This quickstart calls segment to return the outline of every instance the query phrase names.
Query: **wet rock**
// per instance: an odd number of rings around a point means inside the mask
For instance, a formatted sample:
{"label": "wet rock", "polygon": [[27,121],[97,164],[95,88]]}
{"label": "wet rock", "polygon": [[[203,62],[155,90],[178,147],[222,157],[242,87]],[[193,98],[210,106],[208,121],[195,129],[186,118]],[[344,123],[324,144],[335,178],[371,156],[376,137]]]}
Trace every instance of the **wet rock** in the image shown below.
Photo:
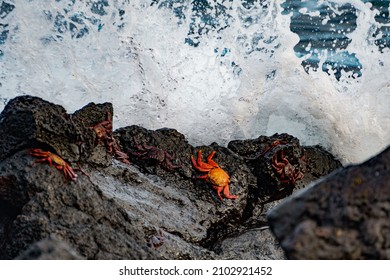
{"label": "wet rock", "polygon": [[390,146],[377,156],[359,165],[354,165],[341,169],[322,179],[307,189],[293,196],[270,212],[268,218],[272,230],[278,239],[288,258],[293,259],[390,259],[390,223],[389,219],[390,203]]}
{"label": "wet rock", "polygon": [[174,174],[179,174],[185,178],[191,178],[192,172],[189,159],[192,152],[193,148],[187,141],[183,135],[174,129],[163,128],[155,131],[146,129],[142,127],[136,125],[117,129],[114,134],[121,146],[123,151],[129,154],[131,161],[140,167],[144,172],[161,176],[170,177]]}
{"label": "wet rock", "polygon": [[273,201],[281,199],[290,195],[296,190],[304,187],[314,180],[328,174],[341,166],[340,162],[334,159],[334,157],[319,147],[305,147],[301,146],[297,137],[284,133],[270,136],[261,136],[255,139],[241,140],[232,141],[228,144],[228,148],[241,156],[256,178],[250,185],[248,195],[252,202],[247,204],[246,217],[255,217],[261,215],[264,211],[264,204]]}
{"label": "wet rock", "polygon": [[[111,103],[97,104],[91,103],[72,114],[67,114],[62,107],[31,96],[23,96],[11,100],[0,116],[0,130],[4,136],[0,142],[0,259],[13,259],[36,242],[54,235],[74,249],[81,258],[90,259],[201,259],[252,258],[259,259],[282,258],[283,253],[270,234],[265,213],[279,202],[269,200],[272,195],[290,187],[290,182],[273,169],[275,155],[280,162],[285,156],[297,170],[303,170],[307,162],[305,152],[297,139],[289,135],[278,135],[233,143],[227,148],[214,143],[208,146],[192,147],[179,131],[167,128],[150,130],[135,125],[113,130],[112,125],[113,110]],[[219,199],[215,190],[207,181],[198,177],[207,173],[195,169],[190,156],[197,157],[199,149],[203,151],[202,161],[206,162],[209,154],[215,150],[213,159],[230,177],[229,190],[237,199]],[[51,154],[52,164],[48,161],[37,162],[37,158],[31,155],[30,148],[38,148],[59,155],[62,160]],[[72,168],[77,177],[71,180],[65,176],[63,168]],[[325,165],[315,160],[310,167],[317,171]],[[21,126],[15,130],[15,124]]]}
{"label": "wet rock", "polygon": [[278,260],[285,259],[284,253],[274,236],[267,226],[264,227],[252,228],[242,232],[228,237],[215,244],[214,251],[217,252],[221,259],[243,259],[248,260],[261,259]]}
{"label": "wet rock", "polygon": [[8,156],[24,148],[49,145],[61,155],[69,160],[75,160],[79,159],[79,153],[78,144],[82,136],[70,117],[62,106],[56,105],[39,98],[26,95],[27,96],[21,96],[11,100],[5,107],[3,111],[0,115],[0,131],[6,132],[0,139],[0,160],[4,159]]}
{"label": "wet rock", "polygon": [[306,170],[305,175],[302,181],[306,186],[311,182],[323,177],[329,174],[335,170],[341,168],[342,164],[331,154],[319,146],[304,146],[305,156],[305,164]]}
{"label": "wet rock", "polygon": [[[20,252],[26,249],[33,243],[54,234],[74,247],[82,257],[89,259],[118,259],[122,258],[143,259],[152,258],[153,254],[149,251],[144,249],[144,242],[140,224],[130,218],[124,210],[113,200],[104,196],[100,188],[92,183],[87,176],[80,174],[76,181],[67,181],[61,172],[46,164],[33,164],[34,160],[25,149],[0,162],[1,177],[14,178],[12,184],[15,188],[12,192],[8,190],[3,192],[13,194],[14,196],[0,198],[0,207],[9,209],[1,213],[1,229],[0,259],[7,259],[16,257]],[[20,197],[24,198],[22,205],[18,200],[15,204],[13,198]],[[2,188],[8,189],[11,185],[3,185]]]}
{"label": "wet rock", "polygon": [[46,238],[31,245],[27,250],[23,252],[15,259],[20,260],[81,260],[82,258],[71,246],[62,240],[58,239],[53,235]]}
{"label": "wet rock", "polygon": [[87,163],[100,166],[109,166],[111,163],[111,156],[104,144],[104,140],[100,140],[94,130],[93,127],[102,122],[108,120],[112,121],[113,111],[112,103],[106,103],[100,104],[90,103],[79,110],[78,110],[71,115],[72,120],[77,126],[81,135],[79,145],[81,156],[79,160]]}
{"label": "wet rock", "polygon": [[[282,193],[288,195],[292,193],[295,187],[298,187],[303,178],[304,166],[305,166],[304,151],[300,145],[298,139],[288,134],[276,134],[270,137],[264,136],[255,139],[240,141],[233,141],[228,144],[228,147],[239,155],[243,156],[249,166],[251,166],[253,173],[257,176],[258,186],[252,190],[255,197],[260,197],[273,196]],[[276,168],[280,163],[280,169]]]}
{"label": "wet rock", "polygon": [[[246,203],[247,183],[250,173],[243,163],[231,151],[215,144],[210,147],[204,146],[195,148],[188,144],[184,136],[173,129],[161,129],[154,131],[135,126],[131,126],[116,130],[115,135],[121,144],[122,150],[129,154],[131,162],[136,165],[147,174],[157,175],[154,180],[157,180],[157,185],[142,187],[142,192],[148,192],[148,197],[156,199],[154,203],[144,201],[149,205],[131,205],[137,209],[144,209],[143,216],[150,220],[159,215],[163,219],[156,226],[163,228],[167,232],[171,232],[183,237],[188,241],[208,249],[216,239],[226,236],[240,223]],[[221,202],[212,187],[206,181],[195,178],[199,174],[194,168],[190,159],[191,154],[195,156],[199,149],[204,150],[205,158],[214,149],[216,153],[214,160],[231,175],[230,191],[240,197],[235,200],[225,199]],[[156,158],[155,153],[162,153],[161,157]],[[161,197],[168,197],[163,202],[159,201]],[[132,204],[133,199],[126,199]],[[159,185],[165,185],[163,189]]]}

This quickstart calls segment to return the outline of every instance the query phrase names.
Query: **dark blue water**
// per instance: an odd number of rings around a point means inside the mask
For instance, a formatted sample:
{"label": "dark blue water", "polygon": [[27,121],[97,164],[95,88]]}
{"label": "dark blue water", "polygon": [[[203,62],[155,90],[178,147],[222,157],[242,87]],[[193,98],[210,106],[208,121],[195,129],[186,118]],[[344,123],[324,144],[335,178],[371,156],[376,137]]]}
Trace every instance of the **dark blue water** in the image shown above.
{"label": "dark blue water", "polygon": [[[345,50],[351,42],[347,35],[356,30],[357,10],[352,4],[339,5],[330,1],[320,4],[316,1],[304,1],[288,0],[281,5],[284,9],[283,14],[291,14],[291,30],[300,36],[300,41],[294,49],[298,57],[309,56],[303,61],[302,65],[307,71],[309,68],[316,69],[319,67],[320,55],[326,53],[327,58],[322,67],[322,71],[336,70],[336,77],[339,78],[341,70],[352,73],[354,77],[361,75],[361,70],[362,66],[354,53],[350,53]],[[366,1],[361,2],[372,4],[372,10],[379,11],[375,19],[379,24],[390,23],[389,10],[390,1]],[[390,26],[382,26],[376,29],[373,35],[375,44],[381,52],[385,48],[390,47]],[[319,12],[319,16],[310,16],[299,11],[304,8],[311,12]]]}
{"label": "dark blue water", "polygon": [[[306,71],[319,69],[321,57],[325,57],[325,62],[321,64],[321,71],[332,72],[338,80],[341,75],[341,71],[347,72],[352,77],[358,77],[362,75],[362,65],[354,53],[350,53],[346,49],[351,42],[347,35],[356,30],[357,9],[351,4],[339,5],[331,1],[327,1],[320,4],[316,1],[285,0],[282,4],[283,14],[291,16],[290,30],[299,36],[300,41],[294,48],[296,55],[304,58],[302,65]],[[184,42],[196,48],[202,41],[202,36],[211,32],[219,32],[230,27],[232,19],[228,11],[232,6],[232,0],[220,1],[208,1],[204,0],[192,1],[190,7],[186,7],[188,2],[182,0],[153,0],[151,5],[157,5],[161,8],[170,8],[178,19],[178,23],[182,23],[185,18],[184,10],[191,9],[188,30],[188,36]],[[380,51],[390,47],[390,27],[383,24],[390,24],[389,8],[390,0],[370,1],[364,0],[361,2],[373,4],[371,9],[379,12],[375,18],[379,26],[373,33],[374,43]],[[242,0],[242,9],[250,10],[256,5],[267,9],[271,2],[267,0]],[[244,24],[251,25],[256,21],[251,17],[245,17]],[[254,38],[254,45],[256,45],[256,38]],[[307,10],[302,13],[302,9]]]}

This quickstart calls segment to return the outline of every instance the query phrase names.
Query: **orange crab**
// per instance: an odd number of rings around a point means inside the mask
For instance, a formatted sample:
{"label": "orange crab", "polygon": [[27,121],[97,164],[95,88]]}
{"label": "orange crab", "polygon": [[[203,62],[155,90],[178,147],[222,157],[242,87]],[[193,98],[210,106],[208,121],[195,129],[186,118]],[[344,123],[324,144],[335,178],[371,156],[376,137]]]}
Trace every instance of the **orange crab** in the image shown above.
{"label": "orange crab", "polygon": [[31,149],[29,154],[35,157],[42,158],[37,160],[36,159],[35,163],[43,162],[47,162],[52,166],[63,172],[66,179],[75,180],[76,180],[77,176],[72,169],[69,164],[65,162],[62,158],[55,154],[47,151],[44,151],[40,149]]}
{"label": "orange crab", "polygon": [[224,170],[220,168],[218,164],[211,159],[215,155],[215,151],[211,152],[207,159],[207,163],[202,161],[202,150],[199,150],[198,153],[197,162],[192,155],[191,160],[193,164],[196,169],[202,172],[207,172],[207,174],[202,175],[197,178],[203,179],[207,182],[211,184],[213,188],[217,191],[217,194],[221,201],[223,200],[221,195],[221,191],[226,199],[236,199],[238,196],[230,194],[229,187],[229,182],[230,178],[228,174]]}

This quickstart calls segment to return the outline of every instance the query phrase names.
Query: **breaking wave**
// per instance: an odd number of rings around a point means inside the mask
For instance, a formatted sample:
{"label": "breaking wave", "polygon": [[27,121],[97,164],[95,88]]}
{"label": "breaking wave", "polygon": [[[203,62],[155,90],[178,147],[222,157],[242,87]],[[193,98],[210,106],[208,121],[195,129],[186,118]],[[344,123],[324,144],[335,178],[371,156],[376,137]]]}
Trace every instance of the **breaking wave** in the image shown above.
{"label": "breaking wave", "polygon": [[358,163],[377,153],[390,143],[390,32],[389,1],[333,0],[314,1],[230,0],[188,1],[184,0],[100,0],[86,1],[64,0],[39,0],[21,1],[3,0],[0,7],[0,110],[13,97],[26,94],[34,95],[62,105],[71,112],[91,102],[112,102],[114,106],[114,123],[116,127],[136,124],[151,129],[166,127],[177,128],[194,145],[209,144],[214,141],[224,145],[231,140],[249,138],[286,132],[298,137],[304,145],[320,145],[332,152],[345,163]]}

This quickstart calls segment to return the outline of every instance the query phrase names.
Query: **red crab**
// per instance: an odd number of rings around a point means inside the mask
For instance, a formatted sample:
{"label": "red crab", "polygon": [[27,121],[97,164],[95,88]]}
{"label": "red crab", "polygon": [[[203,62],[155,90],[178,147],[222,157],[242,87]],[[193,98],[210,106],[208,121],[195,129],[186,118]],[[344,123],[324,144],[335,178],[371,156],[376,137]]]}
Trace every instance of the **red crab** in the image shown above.
{"label": "red crab", "polygon": [[280,151],[280,157],[278,157],[278,152],[275,153],[272,159],[272,166],[275,170],[279,177],[280,181],[284,184],[295,186],[296,182],[297,181],[303,178],[304,175],[299,168],[295,168],[288,160],[284,155],[284,153],[283,149],[281,150]]}
{"label": "red crab", "polygon": [[166,151],[157,147],[144,144],[140,145],[135,146],[137,147],[138,152],[130,152],[131,154],[135,156],[140,157],[140,159],[152,159],[156,161],[160,164],[165,168],[169,170],[173,170],[182,166],[178,165],[174,165],[172,162],[174,158],[173,156]]}
{"label": "red crab", "polygon": [[129,164],[130,164],[130,161],[128,160],[129,156],[125,153],[120,150],[119,145],[118,147],[116,143],[115,143],[114,147],[114,151],[115,155],[114,153],[115,158],[119,160],[124,163]]}
{"label": "red crab", "polygon": [[89,127],[89,128],[93,129],[97,136],[97,144],[101,143],[103,140],[109,154],[113,155],[119,160],[125,163],[130,164],[129,159],[128,161],[128,156],[126,153],[122,152],[114,138],[112,134],[112,126],[111,115],[108,111],[107,114],[107,119],[93,126]]}
{"label": "red crab", "polygon": [[283,145],[288,143],[287,142],[282,140],[276,140],[272,142],[270,146],[265,149],[261,154],[261,155],[265,155],[268,152],[275,147],[279,145]]}
{"label": "red crab", "polygon": [[112,152],[113,141],[112,134],[112,126],[111,115],[108,111],[107,114],[107,119],[93,126],[89,127],[90,128],[96,133],[97,139],[97,144],[99,144],[103,141],[104,141],[107,148],[110,153]]}
{"label": "red crab", "polygon": [[207,174],[202,175],[197,178],[203,179],[207,182],[211,184],[213,188],[217,191],[217,195],[221,201],[223,200],[221,195],[221,191],[226,199],[234,199],[238,198],[238,196],[230,194],[229,187],[229,182],[230,178],[228,174],[224,170],[220,168],[218,164],[211,159],[215,155],[215,151],[211,152],[207,159],[207,163],[202,161],[202,150],[199,150],[198,153],[197,162],[192,155],[191,160],[193,164],[196,169],[202,172],[207,172]]}
{"label": "red crab", "polygon": [[43,162],[47,162],[49,165],[53,166],[64,173],[65,178],[71,180],[76,180],[77,176],[72,169],[69,164],[65,162],[62,158],[55,154],[47,151],[44,151],[40,149],[31,149],[29,154],[35,157],[42,158],[37,160],[36,159],[35,163]]}

